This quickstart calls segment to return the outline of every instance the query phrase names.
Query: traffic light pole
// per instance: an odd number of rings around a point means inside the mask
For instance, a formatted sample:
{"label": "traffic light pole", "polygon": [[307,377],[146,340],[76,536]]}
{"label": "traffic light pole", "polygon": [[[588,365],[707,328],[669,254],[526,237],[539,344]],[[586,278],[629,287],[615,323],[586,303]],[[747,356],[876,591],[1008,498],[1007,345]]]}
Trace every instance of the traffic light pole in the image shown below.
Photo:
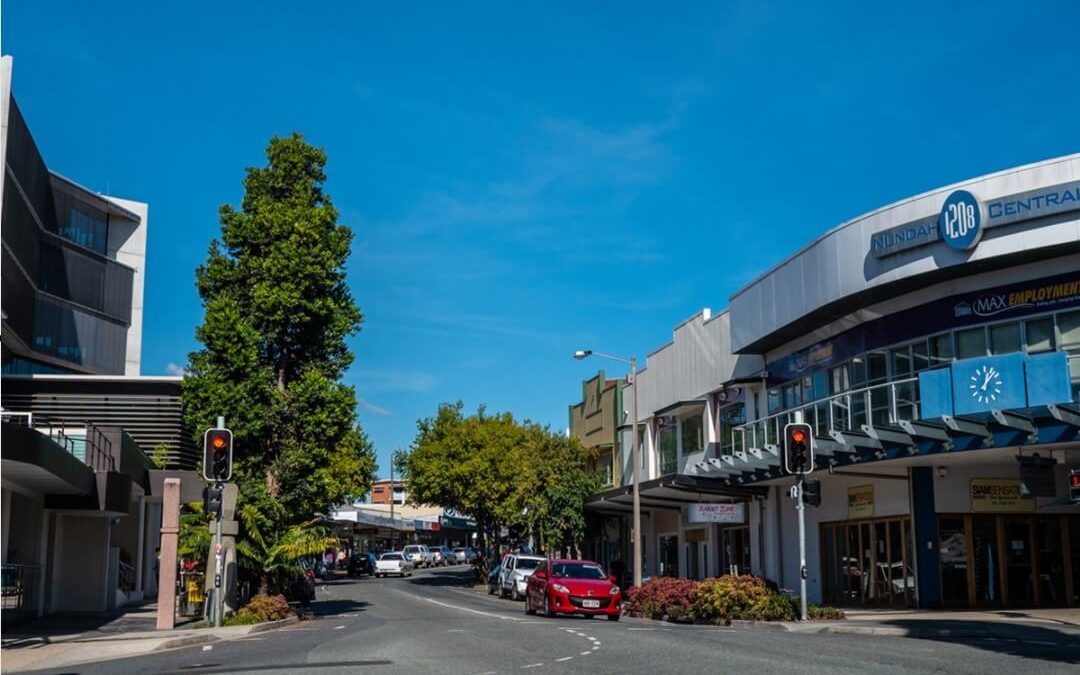
{"label": "traffic light pole", "polygon": [[[223,525],[221,508],[216,515],[215,556],[214,601],[214,627],[220,627],[224,608],[224,596],[222,591],[223,557],[222,545],[223,537]],[[225,419],[220,415],[217,419],[217,429],[225,429]],[[215,481],[215,488],[222,489],[221,481]]]}
{"label": "traffic light pole", "polygon": [[[797,500],[796,505],[798,518],[800,565],[800,588],[801,618],[804,622],[808,620],[807,599],[807,578],[808,574],[806,560],[805,502],[804,496],[805,474],[801,469],[797,474]],[[797,423],[803,423],[803,416],[801,411],[795,411],[793,420]]]}

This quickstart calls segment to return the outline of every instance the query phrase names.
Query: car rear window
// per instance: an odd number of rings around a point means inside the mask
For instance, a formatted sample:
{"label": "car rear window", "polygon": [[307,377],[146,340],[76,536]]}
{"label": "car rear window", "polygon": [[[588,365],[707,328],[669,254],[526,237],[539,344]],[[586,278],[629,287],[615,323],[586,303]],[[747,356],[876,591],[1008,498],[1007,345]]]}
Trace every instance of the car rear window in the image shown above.
{"label": "car rear window", "polygon": [[403,555],[396,553],[390,553],[384,554],[381,558],[381,560],[401,560]]}
{"label": "car rear window", "polygon": [[534,569],[544,562],[544,560],[540,559],[518,558],[516,566],[517,569]]}

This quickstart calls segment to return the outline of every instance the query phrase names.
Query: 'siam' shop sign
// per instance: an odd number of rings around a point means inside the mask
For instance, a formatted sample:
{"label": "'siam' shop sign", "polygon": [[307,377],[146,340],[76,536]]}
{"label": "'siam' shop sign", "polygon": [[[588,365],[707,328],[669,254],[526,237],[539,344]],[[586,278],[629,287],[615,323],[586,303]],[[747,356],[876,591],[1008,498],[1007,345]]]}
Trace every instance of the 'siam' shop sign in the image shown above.
{"label": "'siam' shop sign", "polygon": [[704,504],[694,504],[686,506],[686,517],[688,523],[716,523],[741,524],[746,522],[745,503],[706,503]]}

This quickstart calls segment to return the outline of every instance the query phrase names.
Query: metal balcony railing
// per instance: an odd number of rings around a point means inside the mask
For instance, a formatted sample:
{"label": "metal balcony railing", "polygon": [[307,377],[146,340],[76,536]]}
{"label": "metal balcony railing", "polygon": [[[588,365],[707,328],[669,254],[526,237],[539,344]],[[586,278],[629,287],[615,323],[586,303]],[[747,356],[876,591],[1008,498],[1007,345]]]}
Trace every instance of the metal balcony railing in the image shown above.
{"label": "metal balcony railing", "polygon": [[1,411],[2,422],[28,427],[46,436],[58,445],[96,471],[115,471],[115,461],[112,451],[112,443],[98,427],[87,420],[80,429],[66,426],[62,419],[34,412]]}
{"label": "metal balcony railing", "polygon": [[23,619],[34,616],[36,612],[36,592],[42,566],[4,563],[0,572],[0,604],[4,621]]}
{"label": "metal balcony railing", "polygon": [[835,395],[786,410],[731,429],[733,446],[739,452],[779,445],[785,424],[794,421],[796,412],[802,412],[803,421],[812,425],[816,436],[826,438],[830,436],[830,431],[860,431],[864,425],[871,427],[894,426],[901,421],[915,421],[919,419],[919,389],[917,376],[871,386]]}

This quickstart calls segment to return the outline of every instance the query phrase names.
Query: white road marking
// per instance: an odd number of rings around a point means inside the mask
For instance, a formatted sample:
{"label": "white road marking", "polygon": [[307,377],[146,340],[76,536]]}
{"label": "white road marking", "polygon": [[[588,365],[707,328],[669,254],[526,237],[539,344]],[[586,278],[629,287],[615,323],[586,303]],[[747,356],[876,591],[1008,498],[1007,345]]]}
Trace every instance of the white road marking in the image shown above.
{"label": "white road marking", "polygon": [[599,648],[602,644],[599,640],[595,640],[593,641],[594,645],[594,649],[597,648]]}
{"label": "white road marking", "polygon": [[541,663],[536,663],[522,666],[521,668],[524,669],[528,669],[537,667],[541,667],[545,664]]}
{"label": "white road marking", "polygon": [[347,626],[343,625],[339,625],[334,628],[334,630],[341,630],[345,628]]}
{"label": "white road marking", "polygon": [[213,646],[211,645],[205,645],[202,647],[202,651],[204,652],[212,650]]}
{"label": "white road marking", "polygon": [[586,656],[590,655],[591,652],[589,651],[585,651],[580,653],[580,656]]}
{"label": "white road marking", "polygon": [[351,618],[356,617],[359,615],[356,613],[343,613],[338,615],[336,615],[340,618]]}
{"label": "white road marking", "polygon": [[564,657],[556,659],[556,662],[564,662],[570,660],[571,660],[576,657],[570,656],[566,656],[568,657]]}
{"label": "white road marking", "polygon": [[450,629],[446,632],[453,633],[462,633],[467,632],[463,629]]}
{"label": "white road marking", "polygon": [[503,615],[495,613],[472,609],[453,605],[425,597],[420,599],[434,604],[448,608],[500,619],[518,622],[525,621],[524,617],[515,617]]}

